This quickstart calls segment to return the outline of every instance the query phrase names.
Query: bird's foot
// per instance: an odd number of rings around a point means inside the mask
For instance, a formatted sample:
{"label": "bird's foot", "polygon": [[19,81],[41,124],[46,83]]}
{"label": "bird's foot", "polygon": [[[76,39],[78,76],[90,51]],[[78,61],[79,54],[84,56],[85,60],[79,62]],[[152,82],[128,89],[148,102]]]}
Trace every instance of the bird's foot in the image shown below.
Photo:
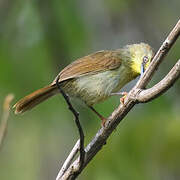
{"label": "bird's foot", "polygon": [[124,102],[126,97],[128,93],[126,92],[122,92],[123,97],[120,98],[120,103],[124,105]]}
{"label": "bird's foot", "polygon": [[99,118],[101,119],[101,126],[104,127],[105,127],[105,124],[107,120],[107,118],[103,117]]}
{"label": "bird's foot", "polygon": [[124,105],[124,101],[128,93],[126,92],[118,92],[116,93],[111,93],[111,95],[122,95],[124,96],[120,98],[120,103]]}

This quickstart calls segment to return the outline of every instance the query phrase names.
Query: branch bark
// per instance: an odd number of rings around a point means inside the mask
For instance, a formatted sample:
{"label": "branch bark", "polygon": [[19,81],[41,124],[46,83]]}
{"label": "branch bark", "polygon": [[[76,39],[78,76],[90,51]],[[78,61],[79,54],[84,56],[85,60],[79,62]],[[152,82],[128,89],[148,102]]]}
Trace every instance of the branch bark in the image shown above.
{"label": "branch bark", "polygon": [[168,90],[175,82],[180,76],[180,58],[178,61],[167,75],[158,83],[151,88],[144,90],[140,91],[136,98],[136,99],[139,103],[143,103],[148,102],[156,98]]}
{"label": "branch bark", "polygon": [[144,89],[147,85],[151,79],[153,75],[158,68],[160,64],[164,59],[164,58],[167,54],[173,45],[176,41],[180,34],[180,18],[177,23],[167,37],[153,58],[153,59],[148,68],[145,72],[141,79],[138,81],[135,87]]}
{"label": "branch bark", "polygon": [[[82,171],[91,160],[101,149],[105,145],[108,138],[117,126],[123,119],[133,107],[136,104],[140,102],[146,102],[151,100],[155,98],[163,93],[172,86],[179,77],[180,72],[180,64],[179,60],[176,64],[166,77],[161,81],[151,88],[146,90],[143,90],[146,86],[159,66],[162,61],[163,61],[165,56],[171,48],[179,36],[180,34],[180,20],[179,20],[159,49],[155,55],[150,65],[143,75],[131,91],[130,91],[125,99],[124,104],[120,104],[118,108],[114,110],[114,111],[108,119],[104,127],[103,127],[97,132],[95,136],[85,149],[85,157],[83,166],[80,171]],[[69,167],[64,173],[60,180],[75,179],[77,176],[76,172],[79,171],[79,161],[80,157],[78,157]]]}
{"label": "branch bark", "polygon": [[78,153],[80,145],[80,139],[79,139],[74,146],[69,155],[65,161],[56,178],[56,180],[59,180],[66,171],[72,162],[76,154]]}

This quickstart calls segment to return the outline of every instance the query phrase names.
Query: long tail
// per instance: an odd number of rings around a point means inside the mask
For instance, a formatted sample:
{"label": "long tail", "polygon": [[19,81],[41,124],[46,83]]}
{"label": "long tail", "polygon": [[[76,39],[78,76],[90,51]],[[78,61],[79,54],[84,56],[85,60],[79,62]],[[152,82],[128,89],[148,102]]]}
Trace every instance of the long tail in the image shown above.
{"label": "long tail", "polygon": [[37,90],[34,92],[26,96],[18,101],[13,107],[14,109],[15,107],[15,114],[22,113],[26,111],[31,109],[43,101],[44,101],[50,97],[56,94],[58,91],[57,92],[57,87],[54,85],[51,85],[47,86],[38,90]]}

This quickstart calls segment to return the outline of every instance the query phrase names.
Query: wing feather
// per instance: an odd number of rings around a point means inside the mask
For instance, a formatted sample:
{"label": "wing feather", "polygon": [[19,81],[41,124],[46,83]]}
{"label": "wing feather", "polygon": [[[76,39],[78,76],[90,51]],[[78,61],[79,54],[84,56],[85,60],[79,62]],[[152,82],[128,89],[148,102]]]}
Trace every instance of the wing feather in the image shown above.
{"label": "wing feather", "polygon": [[[120,58],[115,51],[99,51],[95,53],[94,53],[79,59],[75,61],[66,67],[59,73],[60,77],[59,82],[65,81],[65,80],[79,77],[84,75],[98,73],[96,72],[101,72],[118,68],[121,64],[121,60]],[[52,84],[54,84],[56,81],[56,77]]]}

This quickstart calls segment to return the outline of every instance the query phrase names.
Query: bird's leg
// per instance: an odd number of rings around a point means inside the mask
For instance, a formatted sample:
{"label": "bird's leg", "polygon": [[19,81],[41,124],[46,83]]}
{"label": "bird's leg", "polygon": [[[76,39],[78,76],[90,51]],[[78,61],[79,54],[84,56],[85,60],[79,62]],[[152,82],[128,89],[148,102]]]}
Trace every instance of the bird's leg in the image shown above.
{"label": "bird's leg", "polygon": [[100,118],[102,122],[101,123],[102,126],[105,127],[105,125],[107,118],[104,117],[99,113],[91,106],[88,106],[92,111],[96,113],[96,115]]}
{"label": "bird's leg", "polygon": [[120,103],[124,105],[124,101],[128,93],[126,92],[119,92],[115,93],[111,93],[112,97],[114,95],[122,95],[124,96],[120,98]]}

